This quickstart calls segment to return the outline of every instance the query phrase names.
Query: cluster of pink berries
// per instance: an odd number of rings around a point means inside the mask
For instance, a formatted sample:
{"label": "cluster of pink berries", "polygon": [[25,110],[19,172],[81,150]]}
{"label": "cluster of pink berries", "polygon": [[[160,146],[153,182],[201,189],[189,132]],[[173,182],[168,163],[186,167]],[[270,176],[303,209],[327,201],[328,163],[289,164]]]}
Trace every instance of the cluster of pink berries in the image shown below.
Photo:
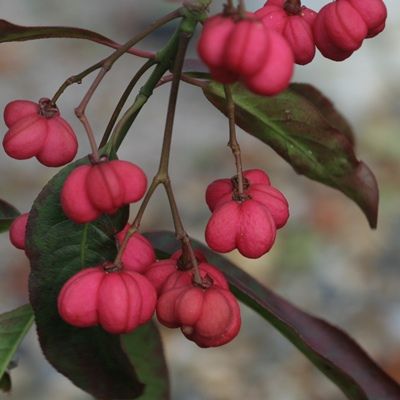
{"label": "cluster of pink berries", "polygon": [[[238,334],[240,327],[240,310],[236,299],[230,292],[226,279],[218,269],[207,263],[203,255],[198,253],[200,282],[195,280],[193,268],[183,269],[179,266],[180,252],[176,253],[169,260],[157,261],[154,250],[150,242],[136,231],[127,242],[118,266],[110,262],[100,265],[83,269],[69,279],[63,286],[58,297],[58,308],[60,316],[67,322],[78,327],[100,326],[110,333],[119,334],[129,332],[150,320],[155,311],[160,322],[170,328],[180,327],[185,336],[202,347],[218,346],[227,343]],[[146,191],[147,179],[141,168],[127,161],[102,159],[87,165],[81,165],[70,172],[61,190],[60,201],[65,215],[77,224],[94,221],[103,214],[113,214],[121,207],[141,199]],[[76,141],[75,135],[50,102],[42,100],[37,104],[29,101],[17,100],[6,106],[5,119],[10,129],[4,140],[4,146],[8,154],[19,159],[35,156],[45,164],[55,166],[71,161],[76,152],[71,153],[64,139]],[[26,228],[29,214],[25,212],[14,220],[9,231],[11,243],[20,249],[25,249]],[[130,227],[129,224],[115,236],[117,243],[121,246]]]}
{"label": "cluster of pink berries", "polygon": [[6,124],[9,129],[3,139],[3,146],[6,153],[11,157],[17,159],[28,159],[35,156],[42,164],[51,167],[56,167],[64,165],[72,161],[77,152],[78,144],[75,134],[71,127],[59,114],[57,107],[51,103],[50,99],[43,98],[37,103],[26,100],[16,100],[11,102],[5,107],[4,114],[4,119]]}
{"label": "cluster of pink berries", "polygon": [[92,221],[96,219],[102,214],[113,214],[123,206],[131,203],[136,202],[142,198],[146,190],[147,184],[147,179],[142,169],[136,165],[127,161],[102,159],[100,162],[89,165],[82,165],[72,171],[65,181],[61,194],[61,204],[65,214],[76,223],[84,223]]}
{"label": "cluster of pink berries", "polygon": [[305,65],[313,60],[317,46],[323,56],[336,61],[341,61],[347,58],[360,47],[364,39],[375,36],[384,29],[387,13],[383,0],[336,0],[324,6],[318,13],[302,5],[300,0],[268,0],[262,8],[252,13],[226,9],[224,13],[216,15],[206,20],[198,45],[199,56],[209,68],[213,79],[225,84],[241,81],[245,86],[255,93],[263,95],[274,95],[286,89],[292,76],[294,63]]}
{"label": "cluster of pink berries", "polygon": [[224,253],[237,249],[243,255],[249,258],[258,258],[270,250],[276,238],[276,230],[285,225],[289,216],[288,202],[280,191],[273,187],[267,174],[260,169],[254,169],[243,172],[244,184],[243,192],[239,194],[237,177],[230,179],[219,179],[209,185],[206,192],[206,200],[209,208],[213,213],[207,225],[205,235],[207,243],[213,250]]}
{"label": "cluster of pink berries", "polygon": [[[111,263],[84,269],[73,276],[65,283],[58,297],[58,309],[61,316],[65,321],[77,327],[102,326],[106,331],[116,334],[126,333],[149,321],[155,312],[160,323],[170,328],[180,327],[185,336],[202,347],[215,347],[229,342],[238,334],[240,327],[240,310],[236,299],[229,290],[228,283],[220,271],[206,262],[204,256],[199,256],[199,267],[202,283],[198,285],[194,280],[193,270],[183,270],[178,267],[181,252],[176,253],[168,260],[156,261],[155,253],[149,241],[137,232],[129,238],[122,259],[122,267],[117,268]],[[130,226],[128,224],[124,230],[117,234],[117,240],[121,242]]]}
{"label": "cluster of pink berries", "polygon": [[[110,333],[119,334],[129,332],[150,320],[155,312],[160,323],[170,328],[180,328],[185,336],[202,347],[219,346],[229,342],[238,334],[241,323],[240,310],[237,300],[230,291],[227,280],[219,270],[208,263],[203,254],[196,252],[197,268],[190,262],[184,263],[179,251],[168,260],[158,261],[151,243],[137,231],[126,239],[130,226],[115,235],[117,248],[123,246],[119,261],[109,262],[83,269],[71,277],[63,286],[58,297],[58,312],[66,322],[78,327],[100,326]],[[259,257],[269,251],[275,240],[276,230],[284,225],[288,218],[288,204],[282,193],[272,187],[268,175],[259,169],[244,171],[242,178],[220,179],[210,184],[206,193],[206,201],[213,214],[206,228],[206,241],[212,249],[224,253],[236,249],[249,258]],[[140,167],[130,162],[102,158],[89,164],[78,166],[68,174],[60,194],[60,202],[65,215],[77,224],[87,223],[95,220],[103,214],[115,214],[121,207],[140,200],[146,192],[147,178]],[[47,165],[57,166],[71,161],[76,152],[76,138],[70,127],[59,115],[57,108],[48,100],[42,100],[37,104],[29,101],[17,100],[7,105],[4,115],[7,124],[10,128],[3,141],[7,153],[18,159],[34,156]],[[15,219],[10,228],[10,240],[16,247],[24,250],[28,212]]]}
{"label": "cluster of pink berries", "polygon": [[354,51],[360,48],[364,39],[374,37],[384,29],[387,15],[387,11],[383,0],[337,0],[326,5],[321,9],[315,22],[314,29],[315,42],[322,54],[326,57],[337,61],[341,61],[351,56]]}

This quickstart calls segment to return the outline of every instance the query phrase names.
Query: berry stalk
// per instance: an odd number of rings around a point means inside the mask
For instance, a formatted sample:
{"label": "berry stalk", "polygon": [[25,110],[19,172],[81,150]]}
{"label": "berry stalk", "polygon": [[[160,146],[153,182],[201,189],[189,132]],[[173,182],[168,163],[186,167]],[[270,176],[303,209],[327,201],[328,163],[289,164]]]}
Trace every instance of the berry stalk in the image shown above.
{"label": "berry stalk", "polygon": [[224,89],[226,101],[227,110],[229,125],[229,139],[228,146],[230,147],[235,160],[237,176],[238,188],[238,192],[239,198],[243,195],[244,190],[243,167],[242,169],[241,151],[240,146],[237,140],[236,132],[235,117],[235,106],[233,98],[232,91],[230,85],[224,85]]}
{"label": "berry stalk", "polygon": [[[190,259],[192,265],[194,269],[194,279],[196,283],[201,284],[202,280],[198,270],[196,258],[190,244],[190,240],[184,228],[176,203],[169,177],[169,161],[175,115],[176,106],[183,65],[187,47],[192,35],[196,22],[192,21],[192,28],[189,30],[183,30],[179,32],[179,41],[178,48],[176,52],[175,61],[173,69],[173,76],[170,94],[162,148],[158,172],[154,178],[137,214],[132,226],[127,232],[114,262],[115,265],[120,265],[122,255],[131,235],[133,235],[138,229],[146,207],[152,195],[159,184],[163,184],[166,191],[170,206],[176,234],[182,245],[182,250],[184,259]],[[118,124],[116,130],[120,126],[124,127],[121,122],[129,113],[129,109]],[[134,109],[136,116],[141,107]],[[152,76],[160,69],[160,64],[153,73]],[[120,137],[117,133],[117,136],[112,135],[114,144],[115,137]],[[132,107],[139,103],[137,99]],[[142,90],[139,94],[143,95]]]}
{"label": "berry stalk", "polygon": [[182,256],[185,260],[190,259],[194,272],[194,281],[201,286],[202,280],[198,267],[197,261],[190,243],[189,237],[184,228],[175,199],[169,176],[169,163],[173,129],[174,124],[177,100],[181,78],[184,59],[189,41],[192,35],[188,32],[181,32],[180,37],[178,50],[175,61],[173,71],[173,75],[167,113],[161,157],[159,166],[158,175],[162,177],[162,183],[166,191],[171,210],[172,216],[177,237],[182,242]]}

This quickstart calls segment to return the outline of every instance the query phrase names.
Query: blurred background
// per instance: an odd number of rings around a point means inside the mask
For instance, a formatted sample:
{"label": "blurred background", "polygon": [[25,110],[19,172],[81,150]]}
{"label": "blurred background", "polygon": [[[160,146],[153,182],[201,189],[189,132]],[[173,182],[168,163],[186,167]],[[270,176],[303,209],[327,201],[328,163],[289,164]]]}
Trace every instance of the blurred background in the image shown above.
{"label": "blurred background", "polygon": [[[365,41],[361,49],[345,62],[335,63],[318,55],[310,65],[296,68],[294,81],[312,83],[333,100],[336,106],[350,121],[357,135],[358,157],[368,164],[378,179],[381,193],[378,230],[371,231],[361,211],[342,194],[298,175],[271,150],[243,132],[239,134],[245,168],[264,168],[269,174],[273,184],[285,194],[290,203],[291,217],[286,227],[280,231],[274,249],[260,260],[248,260],[235,253],[228,255],[231,259],[262,282],[306,311],[322,317],[341,327],[354,337],[383,368],[396,379],[400,379],[400,214],[399,210],[400,164],[400,46],[398,0],[386,0],[389,13],[386,30],[375,39]],[[243,305],[243,327],[237,339],[222,348],[203,350],[184,338],[178,330],[161,329],[170,370],[173,400],[260,400],[342,400],[345,396],[271,326]],[[203,231],[210,214],[204,200],[205,187],[214,179],[235,174],[233,159],[227,146],[227,121],[207,102],[198,88],[182,83],[172,152],[171,173],[178,203],[188,232],[197,239],[204,240]],[[0,45],[0,109],[13,99],[37,99],[51,96],[66,78],[81,71],[110,53],[109,49],[86,41],[53,39]],[[124,42],[152,21],[175,8],[177,2],[129,0],[68,0],[0,0],[0,17],[20,25],[63,25],[87,28],[103,34],[119,42]],[[90,398],[53,369],[44,359],[33,328],[23,343],[17,357],[18,367],[12,370],[13,394],[0,396],[14,400],[82,400]],[[165,85],[158,89],[141,113],[119,155],[141,165],[150,177],[156,172],[169,88]],[[8,158],[1,147],[0,198],[12,203],[21,211],[27,211],[40,190],[57,171],[43,166],[35,160],[19,161]],[[7,233],[0,236],[0,312],[8,311],[26,302],[29,265],[25,255],[10,245]],[[88,108],[87,114],[95,131],[100,137],[117,100],[142,60],[126,54],[115,66],[103,82]],[[91,82],[90,78],[67,90],[58,103],[64,117],[72,124],[80,139],[79,157],[88,154],[89,147],[81,126],[72,112]],[[153,199],[144,220],[144,229],[173,229],[165,197],[161,190]],[[173,23],[144,42],[141,47],[152,50],[160,48],[173,30]],[[305,1],[304,4],[318,11],[326,1]],[[262,7],[263,1],[247,1],[248,10]],[[215,12],[221,9],[222,1],[214,1]]]}

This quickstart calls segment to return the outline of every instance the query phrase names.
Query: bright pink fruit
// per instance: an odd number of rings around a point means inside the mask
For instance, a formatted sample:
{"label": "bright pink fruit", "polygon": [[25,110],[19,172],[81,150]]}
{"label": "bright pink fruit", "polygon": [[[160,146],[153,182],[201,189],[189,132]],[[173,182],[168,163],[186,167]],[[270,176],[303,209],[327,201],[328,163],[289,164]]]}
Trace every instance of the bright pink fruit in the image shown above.
{"label": "bright pink fruit", "polygon": [[[289,216],[289,208],[287,200],[281,192],[275,188],[271,186],[268,175],[264,171],[257,169],[244,171],[243,175],[245,180],[244,183],[244,189],[242,197],[255,200],[264,205],[270,212],[276,224],[276,228],[280,228],[286,224]],[[214,211],[217,207],[234,200],[240,200],[238,193],[238,189],[237,176],[230,179],[219,179],[213,182],[207,187],[206,194],[206,201],[211,211]]]}
{"label": "bright pink fruit", "polygon": [[39,161],[43,164],[50,167],[56,167],[64,165],[73,160],[77,152],[78,144],[75,134],[69,124],[62,118],[58,116],[55,116],[46,120],[47,124],[47,136],[43,146],[36,156]]}
{"label": "bright pink fruit", "polygon": [[277,229],[283,227],[286,223],[289,217],[289,206],[287,201],[283,194],[277,189],[271,186],[263,185],[259,184],[255,184],[248,189],[247,193],[252,199],[257,201],[264,205],[270,212],[274,220]]}
{"label": "bright pink fruit", "polygon": [[61,194],[61,204],[65,214],[76,223],[84,223],[89,222],[99,217],[102,213],[113,214],[121,207],[135,201],[139,200],[145,193],[147,181],[145,174],[139,167],[132,163],[118,160],[110,161],[106,160],[94,165],[86,165],[78,167],[70,173],[65,182]]}
{"label": "bright pink fruit", "polygon": [[76,137],[70,125],[60,116],[57,108],[50,104],[50,99],[40,99],[39,104],[30,101],[22,100],[16,100],[11,102],[5,107],[4,114],[4,118],[9,130],[6,134],[3,140],[3,146],[7,154],[12,157],[18,159],[26,159],[36,156],[39,161],[46,166],[55,167],[64,165],[72,160],[75,156],[77,151],[78,145]]}
{"label": "bright pink fruit", "polygon": [[[228,194],[232,195],[232,192],[235,190],[233,180],[238,179],[234,177],[230,179],[227,178],[215,180],[207,187],[206,194],[206,202],[210,210],[212,212],[219,203],[220,199]],[[243,175],[249,185],[257,184],[270,185],[270,181],[268,176],[265,172],[260,169],[251,169],[243,172]]]}
{"label": "bright pink fruit", "polygon": [[326,26],[326,16],[327,6],[333,3],[329,3],[329,4],[321,9],[318,14],[313,27],[314,39],[317,47],[323,56],[327,58],[331,59],[335,61],[342,61],[346,59],[352,55],[353,51],[347,51],[340,48],[334,44],[328,33]]}
{"label": "bright pink fruit", "polygon": [[263,170],[259,169],[250,169],[243,172],[244,177],[247,179],[250,185],[255,184],[261,184],[270,185],[270,181],[269,177]]}
{"label": "bright pink fruit", "polygon": [[115,160],[103,162],[92,166],[87,178],[86,185],[89,199],[95,208],[102,212],[109,214],[113,214],[119,208],[124,205],[140,200],[143,196],[145,192],[147,184],[147,179],[143,171],[136,165],[127,161]]}
{"label": "bright pink fruit", "polygon": [[74,326],[81,327],[88,327],[98,324],[98,311],[97,307],[98,297],[98,291],[101,284],[106,275],[104,271],[101,267],[85,268],[71,277],[63,286],[58,296],[58,310],[61,317],[68,323]]}
{"label": "bright pink fruit", "polygon": [[328,4],[326,8],[325,28],[333,44],[340,49],[347,51],[354,51],[361,47],[363,40],[367,37],[368,29],[366,24],[356,9],[352,6],[348,0],[337,0],[334,2]]}
{"label": "bright pink fruit", "polygon": [[282,36],[282,35],[272,30],[266,29],[269,45],[267,55],[264,64],[260,70],[253,75],[243,77],[244,84],[252,91],[257,94],[269,96],[275,95],[286,89],[288,87],[294,68],[294,58],[293,53],[287,41]]}
{"label": "bright pink fruit", "polygon": [[21,160],[30,158],[37,155],[42,149],[47,137],[47,124],[45,119],[38,114],[31,114],[19,120],[14,123],[6,134],[3,139],[3,146],[5,151],[10,157]]}
{"label": "bright pink fruit", "polygon": [[314,11],[305,7],[299,7],[298,12],[295,14],[288,12],[284,9],[285,2],[281,2],[280,6],[276,1],[272,4],[269,0],[265,6],[258,10],[256,14],[267,28],[274,30],[282,34],[287,41],[293,51],[295,62],[298,64],[305,65],[313,60],[315,53],[315,46],[312,29],[313,24],[317,15]]}
{"label": "bright pink fruit", "polygon": [[208,19],[205,23],[198,45],[198,52],[200,57],[209,68],[213,79],[225,84],[232,83],[238,80],[242,81],[248,88],[258,94],[265,95],[274,95],[285,89],[288,85],[293,72],[294,59],[288,43],[277,33],[265,28],[256,15],[248,13],[245,18],[235,19],[230,16],[217,15]]}
{"label": "bright pink fruit", "polygon": [[280,33],[282,33],[287,23],[288,16],[282,5],[272,4],[268,1],[263,7],[255,12],[256,15],[268,29],[274,30]]}
{"label": "bright pink fruit", "polygon": [[89,198],[87,193],[86,184],[87,177],[91,169],[91,165],[83,165],[74,169],[68,176],[61,191],[61,205],[65,214],[72,220],[77,223],[84,223],[92,221],[98,218],[102,214],[98,209],[94,207]]}
{"label": "bright pink fruit", "polygon": [[296,64],[304,65],[309,63],[313,60],[316,51],[312,29],[312,27],[305,19],[300,16],[294,15],[296,16],[289,17],[286,25],[283,32],[283,36],[285,37],[293,51],[294,56]]}
{"label": "bright pink fruit", "polygon": [[276,224],[269,209],[261,203],[254,200],[250,199],[242,202],[231,201],[221,204],[215,209],[207,225],[205,234],[206,242],[213,250],[224,253],[231,251],[237,248],[242,255],[251,258],[258,258],[270,250],[275,240],[276,232]]}
{"label": "bright pink fruit", "polygon": [[235,24],[234,28],[230,33],[228,40],[226,42],[224,52],[224,65],[226,69],[238,75],[243,76],[252,75],[258,72],[263,66],[268,53],[269,43],[263,24],[258,19],[242,19]]}
{"label": "bright pink fruit", "polygon": [[166,259],[157,261],[150,265],[145,274],[146,278],[150,281],[155,288],[159,295],[164,284],[171,274],[177,271],[177,261],[174,259]]}
{"label": "bright pink fruit", "polygon": [[[187,285],[191,283],[194,277],[193,270],[179,270],[177,264],[177,260],[173,258],[159,261],[152,264],[145,273],[145,275],[151,282],[156,289],[157,293],[159,294],[174,287],[178,287]],[[228,289],[229,286],[223,274],[216,268],[204,261],[200,261],[198,266],[201,277],[204,278],[208,275],[211,278],[215,285]]]}
{"label": "bright pink fruit", "polygon": [[98,210],[103,213],[112,214],[123,205],[124,195],[124,187],[121,183],[119,176],[110,166],[109,162],[106,162],[92,165],[86,179],[86,188],[89,199],[92,205]]}
{"label": "bright pink fruit", "polygon": [[[244,191],[245,195],[254,200],[264,205],[270,212],[278,229],[285,225],[289,216],[289,206],[287,201],[283,194],[277,189],[269,185],[257,184],[248,186],[250,187]],[[232,193],[222,196],[216,205],[219,206],[225,203],[232,201]]]}
{"label": "bright pink fruit", "polygon": [[317,47],[325,57],[338,61],[344,60],[362,45],[363,40],[367,37],[372,37],[379,33],[384,27],[387,14],[386,8],[382,0],[337,0],[328,4],[321,9],[316,19],[314,26],[314,36]]}
{"label": "bright pink fruit", "polygon": [[[240,331],[241,321],[239,304],[230,291],[214,287],[204,291],[203,298],[203,306],[201,316],[196,322],[194,326],[186,325],[182,326],[182,331],[187,338],[195,342],[198,346],[203,348],[220,346],[229,342],[235,338]],[[186,310],[182,309],[181,315],[185,314]]]}
{"label": "bright pink fruit", "polygon": [[240,313],[240,309],[236,299],[228,290],[212,284],[206,288],[202,288],[189,284],[173,288],[168,290],[164,290],[158,301],[156,312],[160,322],[166,326],[172,328],[180,327],[185,336],[189,339],[193,341],[201,347],[213,347],[222,345],[232,340],[239,333],[241,322]]}
{"label": "bright pink fruit", "polygon": [[221,68],[224,63],[226,44],[235,26],[235,24],[232,18],[223,16],[219,14],[206,20],[199,40],[197,49],[200,57],[204,63],[211,68]]}
{"label": "bright pink fruit", "polygon": [[214,181],[208,185],[205,196],[206,202],[210,210],[213,211],[219,203],[220,199],[226,195],[232,195],[234,188],[232,182],[232,180],[228,178],[220,179]]}
{"label": "bright pink fruit", "polygon": [[[129,270],[141,273],[145,273],[145,272],[156,260],[155,253],[153,247],[149,241],[143,236],[139,233],[135,232],[129,239],[122,256],[122,262],[125,268],[125,270]],[[116,237],[120,245],[121,245],[123,241],[128,230],[131,227],[128,223],[121,232],[117,233]]]}
{"label": "bright pink fruit", "polygon": [[154,312],[156,301],[156,292],[152,285],[144,276],[132,271],[106,272],[101,265],[93,268],[87,268],[72,276],[64,285],[58,297],[58,308],[60,316],[69,324],[79,327],[87,327],[99,324],[108,332],[116,334],[127,333],[150,320]]}
{"label": "bright pink fruit", "polygon": [[[171,289],[186,286],[192,284],[194,279],[194,271],[192,270],[182,271],[177,269],[168,276],[161,289],[161,292],[167,291]],[[210,264],[206,262],[201,262],[198,266],[200,275],[203,280],[210,280],[214,285],[225,289],[229,289],[229,285],[223,273],[217,268]]]}
{"label": "bright pink fruit", "polygon": [[40,109],[39,108],[39,104],[28,100],[14,100],[7,104],[4,110],[4,120],[8,128],[9,127],[21,119],[29,115],[34,114],[39,114]]}
{"label": "bright pink fruit", "polygon": [[375,36],[379,33],[384,29],[387,16],[387,10],[385,5],[382,0],[348,0],[350,4],[354,7],[360,15],[366,24],[368,29],[367,37],[370,38]]}
{"label": "bright pink fruit", "polygon": [[21,249],[25,249],[25,243],[26,229],[27,221],[30,213],[23,213],[14,219],[9,229],[9,237],[11,242],[16,248]]}
{"label": "bright pink fruit", "polygon": [[99,288],[98,293],[97,312],[98,310],[98,322],[106,331],[116,334],[126,333],[147,322],[151,319],[155,309],[157,296],[154,288],[148,280],[144,276],[133,271],[126,271],[107,273]]}
{"label": "bright pink fruit", "polygon": [[145,174],[141,168],[135,164],[124,160],[111,160],[108,164],[114,171],[118,176],[122,186],[124,194],[123,199],[123,204],[127,204],[139,201],[144,195],[146,191],[147,185],[147,178]]}

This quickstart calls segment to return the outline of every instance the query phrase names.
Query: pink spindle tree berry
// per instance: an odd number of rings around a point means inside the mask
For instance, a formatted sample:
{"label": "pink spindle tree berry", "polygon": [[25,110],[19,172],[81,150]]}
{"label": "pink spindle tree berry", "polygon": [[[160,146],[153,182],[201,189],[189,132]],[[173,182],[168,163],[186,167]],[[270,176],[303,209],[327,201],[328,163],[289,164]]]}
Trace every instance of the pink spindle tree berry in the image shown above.
{"label": "pink spindle tree berry", "polygon": [[224,66],[225,50],[227,41],[231,33],[235,26],[234,20],[228,16],[218,14],[206,20],[197,47],[199,55],[203,61],[209,68],[213,79],[225,84],[233,83],[238,80],[238,75],[230,71]]}
{"label": "pink spindle tree berry", "polygon": [[[124,266],[125,270],[129,270],[141,273],[145,273],[148,268],[156,261],[156,256],[153,247],[148,239],[136,231],[129,239],[127,244],[125,248],[121,259]],[[122,231],[117,233],[116,237],[120,245],[123,243],[125,236],[127,232],[131,226],[127,224]]]}
{"label": "pink spindle tree berry", "polygon": [[327,30],[326,25],[326,13],[327,9],[325,5],[319,12],[314,24],[313,29],[315,42],[318,49],[324,57],[328,58],[335,61],[342,61],[346,59],[352,55],[353,51],[345,50],[335,44],[335,43],[331,38]]}
{"label": "pink spindle tree berry", "polygon": [[147,179],[141,168],[134,164],[127,161],[117,160],[102,160],[98,164],[90,165],[82,165],[73,170],[67,178],[61,192],[61,204],[65,214],[72,220],[77,223],[86,223],[94,220],[104,213],[109,214],[114,214],[117,210],[123,206],[141,199],[146,191],[147,183]]}
{"label": "pink spindle tree berry", "polygon": [[261,69],[265,62],[269,48],[268,35],[262,23],[257,19],[248,19],[240,19],[235,25],[228,38],[225,45],[223,62],[227,69],[242,77],[252,75],[256,73]]}
{"label": "pink spindle tree berry", "polygon": [[383,0],[348,0],[350,4],[354,7],[360,15],[366,24],[368,29],[367,38],[373,37],[380,33],[385,28],[385,24],[387,16],[387,10]]}
{"label": "pink spindle tree berry", "polygon": [[150,320],[154,312],[156,304],[156,293],[154,288],[148,280],[142,275],[133,271],[123,270],[119,271],[107,270],[103,265],[84,269],[74,275],[65,283],[58,296],[58,310],[61,317],[68,323],[77,327],[87,327],[99,325],[109,333],[120,334],[129,332]]}
{"label": "pink spindle tree berry", "polygon": [[[237,184],[237,176],[232,178],[225,178],[216,180],[209,184],[206,191],[206,202],[211,212],[215,209],[219,202],[221,198],[228,194],[232,195],[235,188],[235,184]],[[245,183],[246,187],[250,187],[255,184],[262,184],[268,186],[270,185],[270,180],[268,176],[265,172],[260,169],[252,169],[250,170],[243,171],[243,176],[245,179]]]}
{"label": "pink spindle tree berry", "polygon": [[164,260],[158,260],[149,266],[145,274],[146,278],[150,281],[155,288],[159,295],[163,286],[166,281],[172,274],[176,272],[178,267],[176,259],[166,259]]}
{"label": "pink spindle tree berry", "polygon": [[219,14],[206,20],[198,45],[198,52],[200,57],[209,68],[213,79],[225,84],[241,81],[252,91],[261,95],[274,95],[285,89],[288,85],[293,72],[293,66],[294,62],[293,55],[287,42],[281,35],[266,28],[254,14],[247,13],[246,17],[234,18],[232,16]]}
{"label": "pink spindle tree berry", "polygon": [[233,250],[238,249],[241,254],[249,258],[257,258],[269,251],[274,243],[276,235],[276,225],[269,208],[257,201],[252,199],[241,201],[231,200],[220,205],[215,209],[207,225],[205,233],[206,241],[210,248],[218,252],[225,253]]}
{"label": "pink spindle tree berry", "polygon": [[[173,287],[186,285],[192,281],[193,277],[193,272],[191,268],[187,270],[179,269],[177,257],[164,260],[161,260],[154,263],[149,267],[145,274],[155,288],[159,295],[165,288],[167,289]],[[216,284],[224,288],[228,289],[228,284],[223,274],[216,268],[205,261],[205,257],[200,252],[197,258],[199,262],[198,266],[200,273],[203,278],[208,274]]]}
{"label": "pink spindle tree berry", "polygon": [[[202,262],[198,264],[199,273],[202,279],[206,281],[211,279],[216,286],[226,289],[228,289],[229,285],[223,273],[217,268],[211,264],[206,262]],[[173,288],[182,287],[187,285],[191,283],[194,279],[194,272],[192,268],[188,270],[176,270],[168,277],[163,286],[161,292],[169,290]]]}
{"label": "pink spindle tree berry", "polygon": [[51,167],[56,167],[64,165],[72,161],[77,152],[78,145],[76,137],[71,127],[59,114],[57,107],[51,103],[49,99],[42,98],[38,103],[26,100],[16,100],[11,102],[5,107],[4,114],[4,119],[6,124],[9,128],[3,139],[3,146],[6,153],[11,157],[17,159],[27,159],[35,156],[42,164]]}
{"label": "pink spindle tree berry", "polygon": [[384,29],[387,15],[386,6],[382,0],[337,0],[328,4],[321,9],[314,25],[314,35],[317,47],[324,56],[337,61],[341,61],[348,57],[361,46],[364,39],[374,37]]}
{"label": "pink spindle tree berry", "polygon": [[[257,169],[252,170],[243,171],[244,183],[244,191],[242,196],[253,199],[265,205],[269,210],[275,222],[277,228],[280,228],[286,224],[289,216],[289,206],[287,201],[283,194],[277,189],[271,186],[268,176],[264,171]],[[213,182],[207,187],[206,194],[206,202],[212,212],[218,206],[232,200],[237,200],[240,196],[238,193],[237,180],[237,176],[230,179],[219,179]]]}
{"label": "pink spindle tree berry", "polygon": [[9,237],[12,244],[17,248],[23,250],[25,249],[25,243],[26,229],[27,221],[30,213],[23,213],[14,219],[10,227],[9,232]]}
{"label": "pink spindle tree berry", "polygon": [[265,31],[268,36],[268,41],[269,45],[263,65],[255,74],[246,76],[243,77],[243,81],[247,88],[259,95],[272,96],[281,92],[287,88],[293,74],[294,64],[294,58],[293,53],[286,39],[280,34],[272,30],[266,29]]}
{"label": "pink spindle tree berry", "polygon": [[314,21],[317,16],[316,12],[304,6],[287,6],[285,1],[278,2],[269,0],[261,9],[257,10],[255,14],[260,18],[263,23],[268,29],[272,29],[280,33],[287,41],[293,52],[294,58],[296,63],[302,65],[310,63],[314,57],[315,53],[315,45],[312,28]]}
{"label": "pink spindle tree berry", "polygon": [[239,333],[241,322],[240,309],[237,301],[228,288],[221,287],[210,275],[202,276],[204,285],[196,285],[188,274],[181,274],[178,279],[170,277],[164,287],[158,301],[156,311],[158,320],[164,325],[170,328],[180,327],[184,335],[201,347],[213,347],[220,346],[229,342]]}
{"label": "pink spindle tree berry", "polygon": [[354,51],[361,47],[363,41],[367,35],[368,29],[366,24],[355,8],[346,0],[337,0],[337,1],[330,3],[326,6],[325,19],[325,28],[334,45],[345,51]]}

